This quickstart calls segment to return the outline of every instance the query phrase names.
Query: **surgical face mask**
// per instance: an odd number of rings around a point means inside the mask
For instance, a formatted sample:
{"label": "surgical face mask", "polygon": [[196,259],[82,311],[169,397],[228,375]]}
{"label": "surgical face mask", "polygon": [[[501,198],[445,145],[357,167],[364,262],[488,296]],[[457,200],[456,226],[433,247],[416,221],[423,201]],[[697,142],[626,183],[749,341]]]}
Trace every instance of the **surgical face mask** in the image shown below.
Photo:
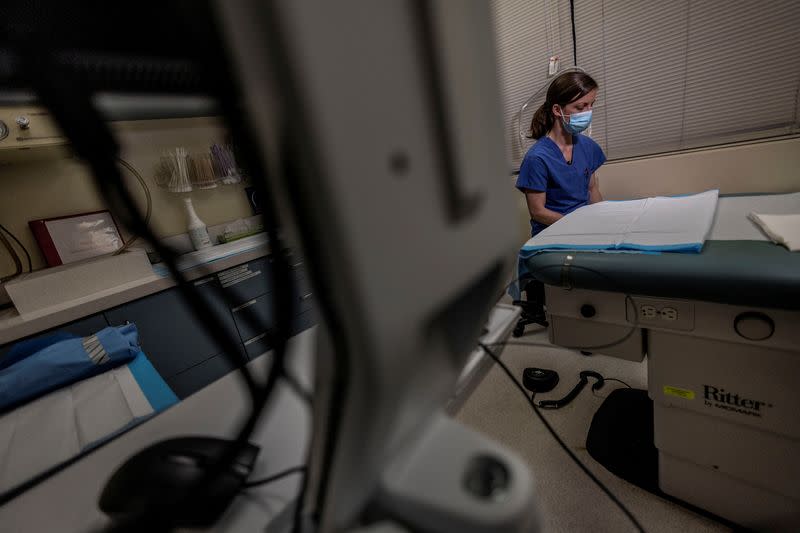
{"label": "surgical face mask", "polygon": [[562,124],[567,132],[576,135],[584,131],[590,126],[592,117],[592,110],[583,112],[570,114],[568,120],[566,120],[562,110],[561,118]]}

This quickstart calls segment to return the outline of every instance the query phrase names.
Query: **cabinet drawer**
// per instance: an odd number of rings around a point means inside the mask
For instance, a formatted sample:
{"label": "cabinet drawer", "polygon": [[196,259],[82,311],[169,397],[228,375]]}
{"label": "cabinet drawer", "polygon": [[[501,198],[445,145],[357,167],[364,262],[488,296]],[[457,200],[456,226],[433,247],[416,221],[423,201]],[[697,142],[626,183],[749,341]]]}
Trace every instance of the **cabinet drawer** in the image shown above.
{"label": "cabinet drawer", "polygon": [[306,277],[299,277],[295,279],[295,290],[294,292],[297,299],[295,312],[300,313],[307,312],[313,308],[313,293],[311,289],[311,286]]}
{"label": "cabinet drawer", "polygon": [[310,328],[316,325],[316,315],[315,311],[311,310],[300,314],[294,317],[292,327],[292,335],[298,334],[305,330]]}
{"label": "cabinet drawer", "polygon": [[[110,325],[120,325],[130,321],[137,325],[141,347],[156,369],[165,379],[173,376],[219,353],[221,349],[203,327],[176,288],[174,288],[123,305],[105,313]],[[224,327],[234,339],[239,337],[229,309],[216,294],[214,284],[219,283],[212,277],[195,281],[195,288],[210,306],[215,320]]]}
{"label": "cabinet drawer", "polygon": [[288,258],[289,266],[293,273],[297,277],[305,277],[305,272],[304,261],[295,256],[289,256]]}
{"label": "cabinet drawer", "polygon": [[[243,304],[233,309],[233,316],[242,341],[246,342],[270,329],[275,328],[275,318],[272,310],[274,294],[266,294]],[[295,290],[293,295],[296,299],[294,312],[292,335],[297,332],[297,327],[294,323],[298,321],[298,315],[309,315],[302,319],[313,324],[315,323],[313,316],[313,295],[309,292],[304,292]],[[251,313],[256,323],[248,324],[244,316],[247,311]],[[311,326],[306,325],[303,329]]]}
{"label": "cabinet drawer", "polygon": [[271,292],[271,267],[269,258],[263,257],[215,274],[221,285],[228,294],[232,306],[235,307],[243,304],[266,293]]}
{"label": "cabinet drawer", "polygon": [[[247,341],[275,326],[272,311],[272,294],[266,294],[242,304],[232,309],[233,317],[235,323],[242,341]],[[252,316],[254,324],[249,323],[245,318],[248,313]]]}
{"label": "cabinet drawer", "polygon": [[226,375],[237,367],[222,354],[218,354],[165,380],[179,398],[183,399]]}
{"label": "cabinet drawer", "polygon": [[269,351],[272,347],[266,333],[262,333],[244,342],[244,347],[249,359],[253,359]]}
{"label": "cabinet drawer", "polygon": [[[244,342],[244,346],[248,356],[251,360],[269,351],[272,347],[266,333],[261,333]],[[292,321],[291,330],[290,334],[294,336],[316,325],[316,317],[314,311],[308,311],[295,316]]]}

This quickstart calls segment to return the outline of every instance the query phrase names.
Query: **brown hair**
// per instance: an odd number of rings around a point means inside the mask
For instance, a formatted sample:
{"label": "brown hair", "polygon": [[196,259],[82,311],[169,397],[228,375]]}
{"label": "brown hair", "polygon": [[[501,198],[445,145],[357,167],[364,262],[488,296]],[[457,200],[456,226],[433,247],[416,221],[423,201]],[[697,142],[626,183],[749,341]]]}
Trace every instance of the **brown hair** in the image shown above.
{"label": "brown hair", "polygon": [[529,138],[539,139],[547,134],[554,126],[555,118],[551,110],[554,104],[558,104],[562,109],[566,105],[581,98],[591,91],[598,88],[598,84],[587,74],[577,71],[569,71],[561,74],[552,81],[548,88],[545,101],[539,109],[534,113],[531,124]]}

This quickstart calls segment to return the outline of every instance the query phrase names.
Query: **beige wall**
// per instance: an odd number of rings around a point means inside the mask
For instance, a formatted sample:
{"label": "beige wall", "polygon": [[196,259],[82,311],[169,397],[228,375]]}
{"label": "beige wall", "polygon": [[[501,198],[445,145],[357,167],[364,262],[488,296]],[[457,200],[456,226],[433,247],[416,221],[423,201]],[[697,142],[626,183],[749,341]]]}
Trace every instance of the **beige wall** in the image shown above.
{"label": "beige wall", "polygon": [[[601,191],[605,199],[615,200],[696,192],[717,188],[724,194],[754,192],[800,192],[800,138],[787,139],[746,144],[607,163],[598,171]],[[521,193],[518,199],[519,203],[521,242],[530,238],[529,214]]]}
{"label": "beige wall", "polygon": [[668,195],[702,191],[717,188],[724,194],[754,192],[794,192],[800,190],[800,138],[788,139],[701,150],[670,155],[607,163],[599,171],[601,191],[606,199],[626,199],[658,195]]}
{"label": "beige wall", "polygon": [[[31,252],[35,269],[45,265],[37,245],[27,225],[30,220],[104,209],[104,204],[98,196],[85,166],[75,159],[55,158],[36,160],[35,150],[30,150],[32,157],[29,161],[0,164],[0,222],[17,235]],[[176,146],[184,146],[190,151],[206,151],[211,143],[223,141],[224,131],[216,120],[209,118],[129,122],[114,124],[122,150],[122,157],[136,167],[148,183],[153,198],[153,214],[152,223],[158,235],[165,236],[186,232],[186,224],[182,201],[183,194],[173,194],[159,188],[154,181],[154,173],[161,151]],[[242,184],[189,193],[200,217],[210,226],[251,214]],[[0,248],[0,276],[13,273],[13,263],[4,249]],[[125,171],[135,195],[144,209],[144,196],[136,180]]]}

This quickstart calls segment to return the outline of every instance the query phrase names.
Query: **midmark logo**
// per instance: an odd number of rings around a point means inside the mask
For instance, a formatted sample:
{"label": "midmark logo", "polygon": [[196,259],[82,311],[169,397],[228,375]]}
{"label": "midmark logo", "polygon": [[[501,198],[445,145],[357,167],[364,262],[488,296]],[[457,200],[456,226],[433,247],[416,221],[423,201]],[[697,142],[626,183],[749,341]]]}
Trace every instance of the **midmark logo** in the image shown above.
{"label": "midmark logo", "polygon": [[751,416],[761,417],[764,409],[774,407],[771,403],[760,400],[749,399],[721,388],[708,385],[703,385],[704,389],[704,401],[705,405],[743,414]]}

